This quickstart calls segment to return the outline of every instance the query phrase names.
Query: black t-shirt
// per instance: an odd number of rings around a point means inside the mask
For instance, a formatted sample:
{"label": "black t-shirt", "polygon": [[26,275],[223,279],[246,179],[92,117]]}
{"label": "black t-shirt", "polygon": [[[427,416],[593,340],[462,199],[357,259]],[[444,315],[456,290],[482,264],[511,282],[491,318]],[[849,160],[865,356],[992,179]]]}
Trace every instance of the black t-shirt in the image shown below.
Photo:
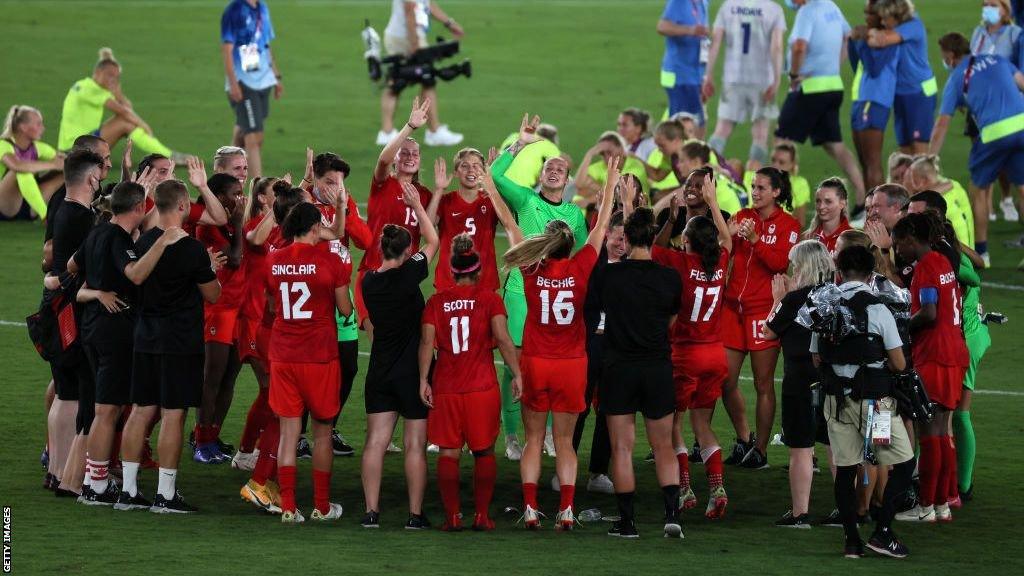
{"label": "black t-shirt", "polygon": [[60,204],[53,219],[53,241],[52,246],[53,262],[51,270],[55,276],[62,274],[67,271],[67,262],[76,251],[81,247],[97,219],[92,209],[74,201],[65,200]]}
{"label": "black t-shirt", "polygon": [[[166,248],[149,276],[139,291],[138,320],[135,332],[135,351],[158,354],[190,355],[203,353],[204,302],[198,286],[217,279],[205,248],[197,239],[186,237]],[[135,246],[140,259],[154,244],[164,231],[155,227],[142,234]]]}
{"label": "black t-shirt", "polygon": [[83,341],[92,343],[109,342],[132,342],[135,318],[136,286],[125,276],[124,271],[129,263],[137,261],[134,244],[129,233],[120,226],[109,222],[104,222],[93,228],[74,258],[80,269],[79,275],[89,288],[116,293],[119,299],[128,304],[127,308],[116,314],[110,314],[99,301],[93,300],[84,305],[82,320],[82,331]]}
{"label": "black t-shirt", "polygon": [[51,240],[54,234],[54,224],[55,216],[59,208],[63,203],[66,197],[66,188],[63,184],[51,197],[47,205],[47,215],[45,227],[44,243]]}
{"label": "black t-shirt", "polygon": [[796,322],[797,314],[806,301],[812,287],[808,286],[788,293],[772,312],[766,325],[779,336],[784,361],[783,394],[795,393],[805,391],[810,384],[818,380],[816,367],[814,367],[810,351],[811,331]]}
{"label": "black t-shirt", "polygon": [[669,319],[678,313],[682,286],[678,272],[649,260],[626,260],[605,268],[600,289],[601,301],[605,314],[605,354],[608,361],[625,360],[657,360],[670,358]]}
{"label": "black t-shirt", "polygon": [[373,270],[367,271],[362,282],[362,295],[373,329],[373,337],[370,363],[366,377],[368,381],[380,380],[392,377],[410,377],[419,374],[417,357],[421,330],[421,319],[425,304],[419,284],[429,275],[429,261],[422,252],[417,252],[399,267],[380,272]]}
{"label": "black t-shirt", "polygon": [[584,304],[584,319],[588,337],[595,333],[600,323],[602,310],[601,300],[598,287],[603,285],[603,276],[605,268],[609,265],[607,252],[603,246],[588,281],[588,285],[586,297]]}

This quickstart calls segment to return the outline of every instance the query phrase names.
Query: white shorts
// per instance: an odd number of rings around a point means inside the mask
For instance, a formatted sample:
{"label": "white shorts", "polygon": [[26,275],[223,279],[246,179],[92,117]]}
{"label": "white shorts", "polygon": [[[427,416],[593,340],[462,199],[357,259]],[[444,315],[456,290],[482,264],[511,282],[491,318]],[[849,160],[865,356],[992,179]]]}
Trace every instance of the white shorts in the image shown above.
{"label": "white shorts", "polygon": [[777,119],[779,115],[779,107],[774,101],[768,104],[764,103],[762,97],[765,88],[749,84],[723,84],[718,109],[718,117],[737,123],[742,123],[764,119],[771,120]]}
{"label": "white shorts", "polygon": [[[411,52],[409,42],[407,36],[397,36],[385,34],[384,41],[384,47],[387,55],[393,55],[400,54],[408,56]],[[419,46],[422,48],[427,46],[427,39],[425,33],[418,31]]]}

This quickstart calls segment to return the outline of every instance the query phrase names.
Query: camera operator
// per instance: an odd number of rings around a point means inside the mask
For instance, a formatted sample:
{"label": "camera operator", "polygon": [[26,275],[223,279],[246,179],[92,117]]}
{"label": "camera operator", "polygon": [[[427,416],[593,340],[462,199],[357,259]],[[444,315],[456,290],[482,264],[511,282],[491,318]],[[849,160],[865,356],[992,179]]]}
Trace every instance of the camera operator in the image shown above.
{"label": "camera operator", "polygon": [[[407,57],[427,46],[427,35],[431,16],[442,22],[457,40],[463,36],[463,28],[452,18],[433,0],[392,0],[392,13],[384,34],[384,47],[389,55],[403,55]],[[463,134],[451,132],[446,125],[439,123],[436,87],[423,85],[421,99],[431,101],[428,119],[428,130],[426,134],[425,141],[428,146],[450,146],[459,144],[463,139]],[[394,127],[393,118],[397,104],[399,93],[388,87],[381,92],[381,129],[377,135],[376,144],[381,147],[391,141],[397,133]]]}
{"label": "camera operator", "polygon": [[863,556],[863,543],[858,532],[855,484],[857,466],[863,462],[869,446],[879,465],[893,467],[884,495],[882,508],[867,546],[877,553],[898,558],[906,557],[908,550],[891,530],[895,499],[909,488],[914,464],[913,448],[902,420],[896,413],[896,402],[892,397],[894,374],[906,368],[901,339],[892,313],[874,296],[866,283],[872,279],[875,260],[870,251],[860,245],[843,248],[836,258],[836,266],[842,283],[839,287],[841,293],[836,313],[854,320],[853,331],[840,338],[825,338],[816,331],[812,335],[810,346],[814,363],[820,366],[825,393],[824,413],[834,461],[836,465],[835,494],[846,537],[845,554],[849,558]]}

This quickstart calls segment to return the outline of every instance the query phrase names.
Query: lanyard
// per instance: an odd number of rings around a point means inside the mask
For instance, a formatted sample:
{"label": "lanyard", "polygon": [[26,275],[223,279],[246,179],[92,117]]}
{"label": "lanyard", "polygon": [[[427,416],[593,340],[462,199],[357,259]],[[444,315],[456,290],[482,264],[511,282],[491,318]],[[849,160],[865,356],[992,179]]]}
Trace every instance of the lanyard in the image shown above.
{"label": "lanyard", "polygon": [[965,70],[963,84],[963,91],[965,98],[968,92],[971,79],[973,75],[974,71],[973,65],[974,65],[975,58],[973,55],[969,58],[967,69]]}
{"label": "lanyard", "polygon": [[[1010,28],[1007,26],[1002,26],[993,39],[990,53],[995,53],[998,41],[998,39]],[[976,51],[977,54],[982,54],[984,49],[986,40],[990,36],[986,30],[985,33],[980,37],[980,41]]]}

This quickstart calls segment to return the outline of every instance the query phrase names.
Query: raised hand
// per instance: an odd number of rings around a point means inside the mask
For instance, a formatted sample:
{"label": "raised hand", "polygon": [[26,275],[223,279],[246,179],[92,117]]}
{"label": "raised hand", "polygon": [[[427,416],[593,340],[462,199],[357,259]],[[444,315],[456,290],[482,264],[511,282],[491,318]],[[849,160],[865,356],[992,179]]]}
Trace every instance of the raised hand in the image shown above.
{"label": "raised hand", "polygon": [[413,208],[421,207],[421,203],[418,191],[414,185],[408,182],[403,182],[402,184],[403,200],[406,205]]}
{"label": "raised hand", "polygon": [[434,163],[434,175],[435,191],[443,192],[447,189],[451,182],[453,177],[447,173],[447,168],[445,159],[442,157],[438,157]]}
{"label": "raised hand", "polygon": [[790,290],[790,279],[784,274],[776,274],[772,280],[771,288],[774,301],[779,302]]}
{"label": "raised hand", "polygon": [[207,253],[210,259],[212,271],[216,272],[219,271],[225,264],[227,260],[227,256],[220,251],[215,251],[211,248],[207,248]]}
{"label": "raised hand", "polygon": [[202,160],[194,156],[190,156],[187,161],[188,173],[189,181],[195,188],[200,189],[206,187],[207,177],[205,166]]}
{"label": "raised hand", "polygon": [[864,227],[864,232],[870,237],[872,244],[882,250],[888,250],[892,245],[892,241],[890,235],[881,222],[875,221],[868,221]]}
{"label": "raised hand", "polygon": [[132,162],[133,140],[130,138],[126,139],[124,150],[122,157],[122,165],[130,167],[132,166]]}
{"label": "raised hand", "polygon": [[756,243],[759,238],[756,228],[755,223],[753,219],[745,219],[740,222],[739,227],[737,232],[739,236],[751,243]]}
{"label": "raised hand", "polygon": [[[497,157],[499,153],[498,149],[492,145],[488,150],[487,159],[487,168],[491,165]],[[485,170],[485,173],[489,173],[489,171]]]}
{"label": "raised hand", "polygon": [[613,189],[618,185],[621,177],[621,169],[623,162],[623,158],[620,156],[614,156],[607,162],[607,182]]}
{"label": "raised hand", "polygon": [[418,95],[414,100],[407,124],[414,130],[424,125],[427,121],[431,103],[430,98],[424,98],[421,103]]}
{"label": "raised hand", "polygon": [[703,200],[710,208],[714,210],[718,208],[717,197],[717,189],[714,183],[712,175],[709,174],[705,176],[701,192]]}
{"label": "raised hand", "polygon": [[519,132],[519,142],[523,145],[529,144],[537,141],[541,138],[536,133],[540,123],[540,118],[538,115],[534,115],[531,120],[529,113],[524,113]]}

